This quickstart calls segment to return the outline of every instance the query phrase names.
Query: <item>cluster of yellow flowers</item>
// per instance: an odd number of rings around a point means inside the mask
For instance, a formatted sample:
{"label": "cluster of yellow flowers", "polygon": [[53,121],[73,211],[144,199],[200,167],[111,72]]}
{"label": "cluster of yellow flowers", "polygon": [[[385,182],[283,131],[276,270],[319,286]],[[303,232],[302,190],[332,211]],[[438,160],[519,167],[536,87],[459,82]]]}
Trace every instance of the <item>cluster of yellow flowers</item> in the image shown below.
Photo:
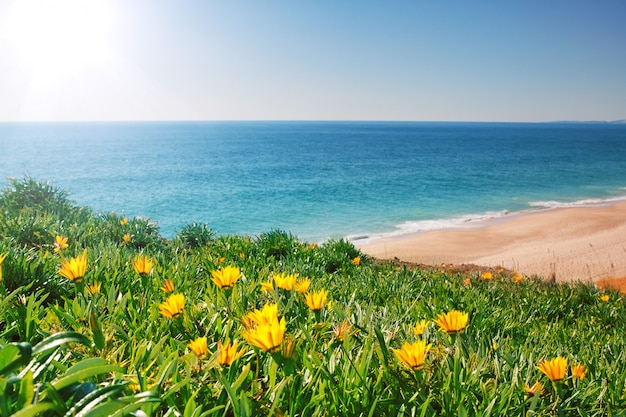
{"label": "cluster of yellow flowers", "polygon": [[[420,369],[426,360],[426,356],[433,344],[426,344],[426,340],[419,340],[411,344],[406,341],[400,349],[394,349],[393,351],[397,358],[408,367],[414,370]],[[449,334],[455,334],[461,332],[467,327],[469,319],[468,314],[456,310],[452,310],[448,312],[439,314],[434,323],[438,326],[440,330]],[[560,356],[550,360],[543,360],[538,363],[537,369],[547,376],[553,382],[559,382],[566,378],[567,372],[567,359]],[[570,368],[572,377],[579,380],[583,379],[587,372],[586,366],[582,364],[573,364]],[[425,320],[421,320],[413,326],[413,330],[416,336],[421,336],[429,326],[429,322]],[[525,390],[527,394],[532,396],[538,391],[543,392],[543,384],[537,380],[532,386],[526,385]]]}
{"label": "cluster of yellow flowers", "polygon": [[[425,361],[426,355],[431,348],[433,344],[426,344],[426,340],[419,340],[414,343],[405,342],[400,349],[394,349],[393,352],[400,361],[410,368],[414,370],[421,368]],[[440,330],[449,334],[455,334],[463,331],[467,326],[469,319],[468,313],[461,312],[457,310],[452,310],[448,312],[439,314],[434,322],[439,326]],[[416,336],[421,336],[430,325],[426,320],[422,320],[414,325],[413,329]]]}
{"label": "cluster of yellow flowers", "polygon": [[[279,317],[278,303],[267,303],[262,308],[248,312],[241,320],[245,328],[243,337],[249,345],[271,353],[276,353],[282,349],[284,354],[293,353],[294,345],[293,340],[286,336],[286,321],[284,317]],[[313,312],[318,312],[329,304],[327,290],[321,289],[310,293],[311,281],[307,278],[297,278],[296,274],[273,274],[269,281],[260,283],[262,288],[268,291],[283,290],[296,292],[304,295],[304,302]],[[413,343],[405,342],[402,347],[393,351],[398,360],[412,370],[420,369],[426,361],[426,357],[433,345],[421,339]],[[183,314],[186,300],[184,294],[176,293],[174,284],[169,278],[162,283],[163,293],[170,294],[158,307],[161,315],[167,318],[174,319]],[[81,283],[85,275],[87,267],[87,249],[80,254],[69,259],[61,258],[59,275],[75,283]],[[434,322],[443,333],[456,334],[464,331],[469,321],[469,314],[455,309],[438,315]],[[568,362],[566,358],[559,356],[553,359],[540,361],[536,368],[551,381],[557,383],[565,379],[567,375]],[[231,290],[242,276],[240,268],[228,265],[211,272],[211,279],[216,286],[224,290]],[[217,341],[217,360],[220,365],[228,366],[246,353],[246,348],[239,346],[238,341]],[[130,261],[137,275],[146,276],[152,274],[155,262],[145,255],[137,255]],[[199,337],[188,344],[189,349],[200,358],[206,356],[209,351],[206,337]],[[579,380],[583,379],[588,369],[582,364],[572,364],[569,368],[572,377]],[[345,321],[333,329],[333,333],[339,341],[350,333],[351,326]],[[53,244],[55,253],[59,253],[68,248],[68,238],[57,235]],[[421,320],[412,327],[416,336],[421,337],[430,325],[429,321]],[[531,386],[524,386],[528,396],[543,391],[543,384],[537,381]],[[84,287],[89,294],[94,295],[100,292],[101,283],[95,282]],[[494,278],[491,272],[483,272],[481,279],[488,281]],[[0,282],[2,282],[2,263],[8,254],[0,255]],[[524,277],[516,273],[513,277],[514,282],[522,281]],[[601,295],[601,300],[605,302],[609,301],[609,295]],[[360,257],[352,260],[353,264],[360,265]],[[468,277],[463,283],[467,286],[472,285]],[[121,224],[127,224],[127,219],[122,219]]]}
{"label": "cluster of yellow flowers", "polygon": [[[537,369],[547,376],[549,380],[555,383],[559,383],[567,377],[568,360],[563,357],[559,356],[550,360],[546,360],[540,361],[537,365]],[[583,364],[574,364],[570,366],[571,375],[574,379],[581,380],[585,377],[588,368]],[[539,381],[535,381],[534,385],[525,385],[524,390],[528,396],[541,395],[544,390],[544,385]]]}
{"label": "cluster of yellow flowers", "polygon": [[[271,353],[276,353],[282,350],[283,355],[293,354],[295,344],[285,337],[287,323],[284,317],[279,317],[278,304],[274,303],[267,303],[262,308],[248,312],[241,320],[245,328],[243,337],[249,345]],[[297,279],[296,274],[281,273],[272,275],[269,282],[262,282],[260,287],[271,292],[277,289],[288,291],[294,291],[305,295],[304,303],[313,311],[318,312],[329,304],[327,291],[323,289],[309,293],[311,282],[308,278]],[[228,265],[211,272],[211,279],[214,284],[221,289],[227,291],[232,289],[243,275],[239,268]],[[220,365],[229,366],[236,359],[245,354],[245,350],[236,340],[231,344],[230,340],[223,343],[218,340],[217,360]],[[183,294],[172,294],[163,302],[159,305],[160,313],[165,317],[174,319],[182,315],[185,304],[185,298]],[[199,337],[188,344],[189,349],[201,358],[208,354],[208,346],[206,337]],[[143,273],[152,268],[147,259],[135,259],[133,264],[137,273]],[[162,290],[167,293],[174,291],[174,286],[170,279],[163,282]],[[349,325],[344,325],[338,329],[338,336],[343,338],[349,330]],[[144,265],[149,264],[149,268]]]}

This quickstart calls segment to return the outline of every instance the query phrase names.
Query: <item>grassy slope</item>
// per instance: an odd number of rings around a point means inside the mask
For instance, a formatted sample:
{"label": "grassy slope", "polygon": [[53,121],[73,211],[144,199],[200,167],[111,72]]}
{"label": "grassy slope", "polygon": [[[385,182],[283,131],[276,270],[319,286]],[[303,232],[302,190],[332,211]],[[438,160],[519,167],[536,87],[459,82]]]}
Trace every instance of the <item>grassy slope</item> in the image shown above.
{"label": "grassy slope", "polygon": [[[507,271],[484,281],[478,273],[443,271],[376,262],[362,256],[350,243],[340,240],[312,247],[285,232],[275,230],[259,236],[217,236],[204,225],[188,225],[171,241],[160,238],[157,225],[146,219],[130,219],[126,225],[116,214],[94,214],[87,208],[75,206],[61,189],[28,179],[13,182],[0,196],[0,254],[5,254],[0,304],[0,415],[43,404],[54,404],[48,415],[61,415],[72,406],[89,411],[87,399],[93,398],[91,412],[107,415],[124,406],[154,415],[267,415],[483,415],[617,415],[626,412],[625,305],[619,294],[580,284],[556,284],[528,278],[515,284]],[[267,353],[244,343],[242,319],[249,310],[277,302],[280,316],[287,320],[286,341],[294,341],[294,353]],[[332,303],[317,314],[309,310],[301,293],[282,290],[266,291],[259,285],[278,273],[294,273],[311,279],[312,290],[327,289]],[[551,383],[536,367],[539,360],[565,356],[571,364],[584,364],[588,372],[582,381],[569,375],[561,383]],[[392,350],[423,338],[433,345],[419,370],[411,370],[398,360]],[[174,320],[159,314],[159,304],[167,298],[160,287],[167,278],[186,299],[184,313]],[[463,333],[452,335],[439,331],[431,320],[453,308],[470,314],[469,324]],[[114,373],[85,372],[57,392],[51,389],[37,394],[37,382],[59,384],[77,362],[88,368],[104,363],[119,366]],[[60,262],[80,254],[86,248],[89,262],[83,284],[77,284],[57,275]],[[76,332],[57,348],[31,355],[29,364],[7,348],[24,342],[37,347],[59,332]],[[226,265],[238,266],[244,275],[229,292],[215,286],[210,273]],[[217,343],[238,340],[246,353],[229,367],[217,365]],[[138,254],[147,254],[156,264],[149,277],[136,274],[130,261]],[[201,359],[192,354],[186,344],[200,336],[207,336],[209,355]],[[57,234],[68,237],[69,247],[56,254],[52,245]],[[541,395],[528,396],[523,387],[541,381],[545,389]],[[422,319],[431,323],[424,334],[418,337],[411,327]],[[35,369],[32,363],[43,364],[38,373],[33,372],[32,395],[28,395],[28,369]],[[99,294],[91,295],[85,288],[96,282],[102,285]],[[97,358],[106,362],[80,362]],[[361,255],[359,266],[352,260]]]}

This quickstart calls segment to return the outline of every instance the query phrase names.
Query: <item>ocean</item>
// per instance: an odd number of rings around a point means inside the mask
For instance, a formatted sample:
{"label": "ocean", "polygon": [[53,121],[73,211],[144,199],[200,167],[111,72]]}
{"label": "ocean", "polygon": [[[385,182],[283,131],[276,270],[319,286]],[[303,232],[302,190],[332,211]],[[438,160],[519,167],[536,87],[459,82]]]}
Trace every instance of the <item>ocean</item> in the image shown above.
{"label": "ocean", "polygon": [[0,123],[0,185],[9,187],[8,178],[31,177],[69,191],[71,199],[98,212],[114,212],[131,217],[147,217],[157,222],[164,237],[172,237],[188,223],[205,223],[217,233],[258,235],[278,228],[309,242],[322,242],[330,238],[345,238],[362,241],[447,227],[465,227],[481,220],[523,211],[589,204],[599,204],[626,198],[626,124],[596,123],[463,123],[407,122],[222,122],[4,123]]}

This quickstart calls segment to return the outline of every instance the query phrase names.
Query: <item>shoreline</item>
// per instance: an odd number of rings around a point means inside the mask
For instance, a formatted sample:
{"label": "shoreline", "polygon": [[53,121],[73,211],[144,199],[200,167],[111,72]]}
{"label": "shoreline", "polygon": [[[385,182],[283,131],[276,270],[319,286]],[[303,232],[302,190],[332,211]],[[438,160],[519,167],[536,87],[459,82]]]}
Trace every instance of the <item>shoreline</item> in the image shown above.
{"label": "shoreline", "polygon": [[383,237],[367,242],[351,242],[364,253],[379,259],[397,259],[407,262],[430,265],[453,264],[459,265],[470,264],[488,267],[502,267],[516,271],[527,276],[537,276],[558,281],[571,281],[594,282],[598,280],[626,276],[626,201],[622,201],[513,213],[500,217],[477,222],[469,227],[431,230],[401,236]]}

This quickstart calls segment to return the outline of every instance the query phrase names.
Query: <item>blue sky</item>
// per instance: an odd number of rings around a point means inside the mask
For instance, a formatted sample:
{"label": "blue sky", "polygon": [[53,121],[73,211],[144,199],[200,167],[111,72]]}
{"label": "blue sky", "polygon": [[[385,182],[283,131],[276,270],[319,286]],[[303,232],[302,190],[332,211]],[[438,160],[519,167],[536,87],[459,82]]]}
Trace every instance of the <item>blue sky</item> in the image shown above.
{"label": "blue sky", "polygon": [[135,120],[407,120],[430,121],[529,121],[626,119],[626,1],[533,0],[521,1],[286,1],[167,1],[161,0],[105,1],[55,0],[53,9],[41,0],[0,1],[0,121]]}

